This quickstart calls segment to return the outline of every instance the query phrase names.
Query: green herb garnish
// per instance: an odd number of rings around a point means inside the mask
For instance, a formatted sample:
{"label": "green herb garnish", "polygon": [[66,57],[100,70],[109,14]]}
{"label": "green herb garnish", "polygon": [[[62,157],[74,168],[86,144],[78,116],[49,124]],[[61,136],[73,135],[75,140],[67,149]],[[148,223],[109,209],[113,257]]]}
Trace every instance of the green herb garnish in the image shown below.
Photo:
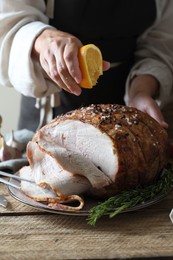
{"label": "green herb garnish", "polygon": [[168,192],[172,190],[173,188],[173,168],[170,164],[168,167],[163,170],[159,177],[154,183],[150,185],[140,186],[134,189],[126,191],[120,193],[115,196],[108,199],[102,203],[97,203],[99,204],[90,209],[88,219],[87,217],[88,224],[93,225],[95,225],[98,219],[102,217],[104,214],[108,214],[110,218],[114,217],[125,209],[133,207],[141,203],[143,203],[153,199],[154,198],[158,195],[160,196],[168,194]]}

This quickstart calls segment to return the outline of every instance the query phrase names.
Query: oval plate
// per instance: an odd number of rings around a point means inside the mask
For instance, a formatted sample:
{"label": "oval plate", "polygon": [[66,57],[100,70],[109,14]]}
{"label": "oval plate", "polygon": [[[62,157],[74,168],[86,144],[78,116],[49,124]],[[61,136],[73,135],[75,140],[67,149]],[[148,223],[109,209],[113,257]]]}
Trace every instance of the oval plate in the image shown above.
{"label": "oval plate", "polygon": [[[17,189],[11,186],[8,186],[9,193],[12,197],[21,202],[34,208],[38,210],[45,211],[57,214],[71,215],[78,216],[88,216],[90,213],[90,209],[95,206],[100,202],[104,202],[103,201],[96,199],[85,197],[84,199],[85,203],[84,208],[78,211],[74,210],[52,209],[42,202],[38,202],[32,199],[23,193],[22,190]],[[139,210],[143,208],[148,207],[152,205],[157,203],[165,197],[171,192],[169,190],[167,194],[161,194],[157,195],[154,199],[141,203],[133,207],[125,209],[125,210],[121,212],[127,212]],[[11,178],[10,182],[14,184],[20,184],[20,182],[16,180]],[[108,212],[107,214],[104,215],[108,215]],[[17,174],[18,173],[14,174],[17,175]]]}

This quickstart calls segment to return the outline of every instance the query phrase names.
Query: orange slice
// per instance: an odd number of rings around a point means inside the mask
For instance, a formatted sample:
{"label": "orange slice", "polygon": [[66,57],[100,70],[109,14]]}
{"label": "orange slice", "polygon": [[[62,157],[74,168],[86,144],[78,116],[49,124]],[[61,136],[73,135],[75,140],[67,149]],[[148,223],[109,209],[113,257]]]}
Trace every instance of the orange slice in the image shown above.
{"label": "orange slice", "polygon": [[102,61],[103,63],[102,54],[99,48],[93,44],[88,44],[83,46],[79,49],[79,53],[78,57],[79,59],[79,64],[82,74],[82,80],[79,85],[84,88],[91,88],[97,84],[97,81],[99,77],[103,74],[103,68]]}

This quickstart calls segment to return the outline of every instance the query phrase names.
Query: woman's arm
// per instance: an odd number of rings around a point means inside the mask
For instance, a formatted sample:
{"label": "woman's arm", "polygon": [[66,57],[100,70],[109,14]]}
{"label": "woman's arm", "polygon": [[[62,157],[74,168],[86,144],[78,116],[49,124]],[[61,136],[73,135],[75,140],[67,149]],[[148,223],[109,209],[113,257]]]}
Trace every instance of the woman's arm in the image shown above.
{"label": "woman's arm", "polygon": [[1,0],[0,5],[0,78],[0,84],[4,86],[13,86],[20,92],[25,95],[35,97],[40,97],[47,96],[58,91],[57,86],[52,82],[48,78],[38,62],[31,58],[31,53],[34,41],[41,32],[47,28],[51,28],[48,24],[48,18],[45,14],[46,10],[44,0]]}
{"label": "woman's arm", "polygon": [[[125,101],[127,105],[133,105],[135,104],[137,108],[141,109],[143,106],[143,110],[153,116],[157,121],[162,122],[162,117],[159,108],[163,106],[169,102],[172,98],[173,74],[173,9],[173,1],[167,0],[164,1],[160,0],[156,0],[157,8],[157,18],[155,22],[152,27],[143,34],[138,40],[137,45],[137,49],[135,55],[136,62],[134,66],[131,71],[126,84],[126,90]],[[147,103],[148,101],[150,105],[150,109],[146,109],[147,105],[146,101],[146,97],[148,97]],[[148,82],[149,75],[151,80]],[[145,97],[142,101],[142,96]],[[147,81],[145,76],[143,75],[147,76]]]}

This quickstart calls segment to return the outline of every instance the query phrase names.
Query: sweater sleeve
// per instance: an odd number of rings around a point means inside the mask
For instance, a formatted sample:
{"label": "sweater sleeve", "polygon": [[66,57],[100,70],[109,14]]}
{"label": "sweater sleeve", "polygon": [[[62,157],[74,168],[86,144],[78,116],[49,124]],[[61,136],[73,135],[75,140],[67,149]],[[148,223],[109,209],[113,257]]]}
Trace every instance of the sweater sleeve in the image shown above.
{"label": "sweater sleeve", "polygon": [[45,29],[50,27],[48,24],[48,18],[45,14],[46,8],[43,0],[2,0],[0,4],[0,56],[0,85],[14,87],[18,91],[24,95],[39,98],[53,94],[59,91],[58,87],[49,79],[37,61],[31,58],[32,47],[36,37]]}
{"label": "sweater sleeve", "polygon": [[156,19],[154,23],[144,34],[140,36],[137,42],[137,48],[135,54],[135,63],[127,79],[126,85],[125,100],[126,104],[128,104],[128,98],[129,82],[134,76],[141,75],[145,74],[154,76],[158,81],[160,85],[159,94],[156,101],[160,107],[162,107],[172,100],[170,99],[173,95],[173,47],[173,1],[169,0],[161,1],[163,0],[156,0],[157,14]]}

